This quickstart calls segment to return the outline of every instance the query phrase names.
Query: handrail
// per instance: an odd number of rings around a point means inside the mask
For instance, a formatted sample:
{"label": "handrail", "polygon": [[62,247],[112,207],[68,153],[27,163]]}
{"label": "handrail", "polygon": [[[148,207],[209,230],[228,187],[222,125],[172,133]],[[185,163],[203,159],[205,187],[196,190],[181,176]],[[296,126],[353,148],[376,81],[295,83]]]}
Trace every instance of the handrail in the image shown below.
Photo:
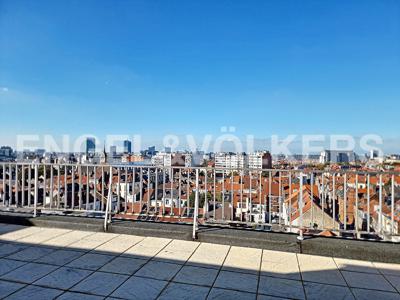
{"label": "handrail", "polygon": [[111,163],[113,164],[79,163],[63,163],[31,162],[0,162],[0,165],[23,165],[27,166],[31,165],[60,166],[74,167],[78,165],[84,167],[101,167],[124,168],[161,169],[185,169],[213,171],[213,170],[231,172],[245,171],[268,172],[281,172],[300,173],[333,174],[340,174],[377,175],[381,174],[384,175],[393,175],[400,176],[400,171],[384,170],[386,171],[372,170],[368,170],[362,171],[341,169],[337,170],[323,170],[312,168],[313,167],[302,169],[285,169],[263,168],[237,167],[217,167],[189,166],[191,167],[183,166],[162,166],[150,164],[146,165],[137,165],[133,163],[119,164]]}
{"label": "handrail", "polygon": [[189,223],[193,224],[192,238],[196,238],[199,224],[218,224],[229,226],[233,224],[244,224],[268,228],[305,235],[309,232],[318,232],[329,231],[337,235],[372,235],[384,239],[400,239],[399,200],[397,193],[400,172],[367,171],[361,172],[348,170],[326,171],[311,169],[298,170],[290,169],[268,169],[130,165],[120,164],[76,164],[0,162],[0,209],[31,211],[35,217],[40,213],[59,213],[83,216],[104,216],[104,230],[107,230],[113,218]]}
{"label": "handrail", "polygon": [[104,231],[106,232],[108,229],[108,225],[111,220],[111,217],[109,221],[108,218],[109,212],[111,216],[112,196],[112,176],[110,176],[109,183],[108,195],[105,209],[104,224]]}

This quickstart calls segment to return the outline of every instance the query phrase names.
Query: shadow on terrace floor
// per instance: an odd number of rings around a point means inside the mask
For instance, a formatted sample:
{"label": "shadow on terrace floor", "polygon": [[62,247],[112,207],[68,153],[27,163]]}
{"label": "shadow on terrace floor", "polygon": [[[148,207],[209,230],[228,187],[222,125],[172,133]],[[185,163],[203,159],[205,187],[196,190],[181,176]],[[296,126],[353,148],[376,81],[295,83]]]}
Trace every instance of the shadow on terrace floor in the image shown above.
{"label": "shadow on terrace floor", "polygon": [[0,224],[0,298],[13,299],[103,299],[107,297],[117,299],[273,299],[277,297],[293,299],[400,299],[400,265],[350,260],[231,246],[170,239],[53,228],[28,227]]}

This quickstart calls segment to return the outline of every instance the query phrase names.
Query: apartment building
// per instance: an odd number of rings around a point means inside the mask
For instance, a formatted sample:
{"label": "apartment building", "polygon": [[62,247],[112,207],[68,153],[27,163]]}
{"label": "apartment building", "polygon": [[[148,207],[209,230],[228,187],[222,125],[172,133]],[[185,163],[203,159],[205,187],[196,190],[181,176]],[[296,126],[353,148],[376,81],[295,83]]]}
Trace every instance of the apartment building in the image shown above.
{"label": "apartment building", "polygon": [[341,151],[329,150],[325,150],[321,152],[319,161],[323,164],[330,163],[348,163],[355,162],[356,160],[356,154],[352,151]]}
{"label": "apartment building", "polygon": [[248,155],[248,167],[251,169],[271,169],[272,167],[272,157],[270,153],[266,151],[261,151],[253,153],[252,153]]}
{"label": "apartment building", "polygon": [[272,158],[270,153],[266,151],[260,151],[253,153],[249,154],[243,153],[219,153],[215,154],[215,165],[216,169],[221,168],[225,168],[235,170],[250,168],[253,169],[267,169],[272,168]]}
{"label": "apartment building", "polygon": [[123,154],[121,158],[121,162],[125,163],[140,162],[144,162],[144,157],[140,154]]}
{"label": "apartment building", "polygon": [[248,167],[248,156],[244,153],[233,153],[229,152],[227,153],[219,153],[215,154],[215,167],[217,170],[220,169],[229,169],[236,170],[246,168]]}
{"label": "apartment building", "polygon": [[0,147],[0,161],[13,161],[16,156],[16,155],[11,147],[7,146],[4,146]]}
{"label": "apartment building", "polygon": [[172,155],[171,153],[159,152],[151,158],[151,162],[154,166],[161,167],[171,167],[172,165]]}

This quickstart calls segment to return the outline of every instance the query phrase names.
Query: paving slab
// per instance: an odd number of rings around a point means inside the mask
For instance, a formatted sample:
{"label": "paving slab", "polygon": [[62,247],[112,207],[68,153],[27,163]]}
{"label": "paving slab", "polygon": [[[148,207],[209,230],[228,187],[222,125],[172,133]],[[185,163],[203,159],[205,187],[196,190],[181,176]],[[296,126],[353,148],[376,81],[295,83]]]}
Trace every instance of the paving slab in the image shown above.
{"label": "paving slab", "polygon": [[368,261],[355,260],[339,258],[334,258],[334,260],[340,270],[347,271],[361,272],[379,274],[379,271],[373,263]]}
{"label": "paving slab", "polygon": [[199,243],[195,242],[185,241],[173,240],[154,257],[155,260],[180,264],[184,264],[189,258],[199,245]]}
{"label": "paving slab", "polygon": [[326,257],[309,255],[301,254],[297,254],[300,270],[302,274],[302,280],[309,281],[319,283],[327,284],[340,285],[346,286],[346,283],[343,278],[338,269],[336,264],[333,259],[334,258]]}
{"label": "paving slab", "polygon": [[20,230],[24,228],[26,228],[25,227],[21,225],[11,224],[0,223],[0,235],[2,234],[6,234],[6,233]]}
{"label": "paving slab", "polygon": [[[81,293],[73,292],[65,292],[65,293],[58,297],[57,300],[98,300],[105,299],[105,297]],[[108,297],[107,299],[109,299]]]}
{"label": "paving slab", "polygon": [[51,300],[62,294],[64,292],[61,290],[53,289],[37,286],[31,285],[29,285],[12,294],[5,299],[10,300]]}
{"label": "paving slab", "polygon": [[25,284],[0,280],[0,298],[2,299],[13,293],[18,290],[25,286]]}
{"label": "paving slab", "polygon": [[353,288],[352,291],[354,295],[357,300],[376,300],[380,299],[389,300],[400,300],[400,295],[397,293],[386,292],[380,291]]}
{"label": "paving slab", "polygon": [[202,267],[219,269],[222,265],[229,250],[230,246],[206,243],[201,243],[199,247],[195,251],[187,262],[187,265],[190,265]]}
{"label": "paving slab", "polygon": [[5,243],[1,245],[0,246],[0,257],[5,257],[16,253],[28,247],[30,245],[15,243]]}
{"label": "paving slab", "polygon": [[55,249],[54,248],[50,248],[33,246],[34,247],[29,247],[8,256],[6,257],[9,259],[19,260],[24,261],[33,261],[45,256],[46,256],[55,251]]}
{"label": "paving slab", "polygon": [[225,299],[234,300],[255,300],[256,298],[256,294],[231,290],[222,289],[218,288],[212,288],[207,299],[216,300],[227,300]]}
{"label": "paving slab", "polygon": [[26,264],[26,262],[13,260],[7,259],[0,259],[0,276],[5,274],[18,268],[25,264]]}
{"label": "paving slab", "polygon": [[137,244],[130,248],[121,255],[126,256],[137,258],[144,259],[150,259],[154,256],[171,242],[171,240],[169,239],[160,238],[146,237],[141,241]]}
{"label": "paving slab", "polygon": [[303,286],[301,281],[279,278],[263,276],[260,276],[260,280],[259,284],[258,293],[267,295],[276,296],[281,297],[279,296],[286,297],[292,299],[305,299],[304,291]]}
{"label": "paving slab", "polygon": [[2,276],[1,279],[11,280],[24,283],[31,283],[48,274],[58,268],[57,266],[43,264],[33,263],[28,263]]}
{"label": "paving slab", "polygon": [[73,249],[76,250],[86,251],[87,252],[92,250],[98,247],[104,243],[106,242],[104,241],[98,240],[94,240],[82,239],[77,241],[72,243],[73,244],[68,245],[68,247]]}
{"label": "paving slab", "polygon": [[109,255],[104,255],[92,253],[88,253],[78,258],[66,265],[69,267],[78,268],[92,270],[97,270],[102,267],[113,259],[115,258],[115,256]]}
{"label": "paving slab", "polygon": [[363,273],[344,271],[342,273],[346,281],[350,287],[370,289],[386,291],[393,292],[397,292],[391,285],[383,276],[378,274]]}
{"label": "paving slab", "polygon": [[223,270],[230,271],[237,271],[241,272],[254,274],[258,274],[260,267],[261,258],[262,254],[262,250],[261,249],[241,247],[231,247],[223,265]]}
{"label": "paving slab", "polygon": [[119,274],[115,274],[100,272],[96,272],[91,275],[83,280],[72,288],[71,287],[71,291],[75,291],[102,296],[107,296],[111,293],[125,281],[129,276]]}
{"label": "paving slab", "polygon": [[258,294],[257,296],[257,300],[290,300],[289,298],[279,297],[278,297],[267,295]]}
{"label": "paving slab", "polygon": [[65,267],[62,267],[34,282],[35,286],[36,285],[44,286],[53,288],[64,289],[68,289],[75,285],[88,276],[93,273],[92,271]]}
{"label": "paving slab", "polygon": [[44,229],[38,227],[22,227],[17,230],[8,232],[4,234],[0,235],[0,241],[16,241],[23,238],[33,234],[36,233],[37,233]]}
{"label": "paving slab", "polygon": [[331,285],[321,284],[318,283],[304,282],[304,286],[306,294],[308,300],[318,300],[322,299],[337,300],[353,300],[355,299],[349,288],[347,287]]}
{"label": "paving slab", "polygon": [[300,280],[301,278],[296,253],[281,252],[277,251],[264,250],[263,252],[261,268],[261,274],[264,275],[289,279],[293,279]]}
{"label": "paving slab", "polygon": [[212,286],[218,274],[218,269],[205,268],[187,265],[182,268],[178,273],[173,280],[175,282],[200,285],[205,286]]}
{"label": "paving slab", "polygon": [[[62,266],[78,258],[79,257],[84,255],[84,252],[71,250],[66,250],[60,249],[62,250],[57,250],[51,253],[36,260],[35,262],[37,262],[56,265]],[[68,249],[70,248],[65,248]]]}
{"label": "paving slab", "polygon": [[18,240],[19,242],[32,244],[37,245],[38,245],[48,240],[58,236],[61,236],[71,231],[69,230],[57,228],[41,228],[41,230]]}
{"label": "paving slab", "polygon": [[137,236],[131,235],[121,235],[116,237],[109,241],[102,244],[93,250],[91,251],[96,253],[105,254],[119,254],[124,252],[144,239],[144,237]]}
{"label": "paving slab", "polygon": [[377,262],[373,262],[373,264],[376,268],[380,269],[379,270],[382,274],[391,275],[400,276],[400,264],[386,263]]}
{"label": "paving slab", "polygon": [[133,274],[143,266],[147,261],[147,260],[131,258],[127,257],[116,257],[116,258],[104,265],[100,270],[100,271],[107,272],[131,275]]}
{"label": "paving slab", "polygon": [[69,248],[74,248],[74,250],[77,250],[90,251],[113,239],[118,236],[117,234],[103,233],[95,233],[86,236],[68,245]]}
{"label": "paving slab", "polygon": [[157,297],[168,283],[167,281],[162,281],[148,278],[144,278],[132,276],[125,282],[115,291],[111,295],[112,297],[125,298],[123,299],[153,300],[157,298]]}
{"label": "paving slab", "polygon": [[160,280],[171,280],[177,273],[181,268],[181,265],[174,264],[170,263],[155,261],[150,261],[145,265],[138,271],[135,274],[136,276],[147,277]]}
{"label": "paving slab", "polygon": [[42,245],[49,246],[60,247],[64,247],[76,242],[90,235],[96,234],[94,232],[82,231],[71,231],[67,233],[62,235],[63,236],[58,236],[42,242]]}
{"label": "paving slab", "polygon": [[383,276],[391,283],[398,292],[400,292],[400,276],[388,275]]}
{"label": "paving slab", "polygon": [[177,299],[188,300],[204,300],[207,296],[210,289],[209,287],[198,286],[179,283],[170,283],[158,298],[158,299],[163,300]]}
{"label": "paving slab", "polygon": [[247,292],[257,292],[258,277],[255,275],[242,273],[225,271],[221,271],[218,276],[215,282],[214,287],[236,290]]}

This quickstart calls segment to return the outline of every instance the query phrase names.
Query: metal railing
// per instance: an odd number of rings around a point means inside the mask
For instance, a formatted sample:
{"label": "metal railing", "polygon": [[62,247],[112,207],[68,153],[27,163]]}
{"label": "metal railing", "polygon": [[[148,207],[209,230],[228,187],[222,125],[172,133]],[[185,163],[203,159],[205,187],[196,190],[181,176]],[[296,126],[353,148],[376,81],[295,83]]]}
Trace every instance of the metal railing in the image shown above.
{"label": "metal railing", "polygon": [[211,225],[237,227],[262,231],[275,231],[296,233],[302,236],[319,234],[383,240],[399,241],[400,203],[400,174],[391,172],[364,172],[342,171],[254,169],[239,169],[192,167],[167,167],[123,165],[63,164],[31,163],[0,163],[0,207],[2,211],[31,213],[35,216],[39,214],[64,214],[87,217],[103,217],[105,230],[113,219],[128,219],[144,221],[183,223],[193,224],[193,236],[195,237],[199,225]]}

